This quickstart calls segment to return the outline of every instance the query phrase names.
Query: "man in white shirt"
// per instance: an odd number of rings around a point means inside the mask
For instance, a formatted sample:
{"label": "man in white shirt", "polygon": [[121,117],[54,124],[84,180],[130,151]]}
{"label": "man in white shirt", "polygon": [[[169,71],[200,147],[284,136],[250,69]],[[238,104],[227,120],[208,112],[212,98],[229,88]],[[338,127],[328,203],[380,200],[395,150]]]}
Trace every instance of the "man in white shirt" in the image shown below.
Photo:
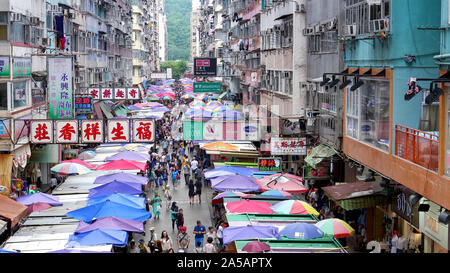
{"label": "man in white shirt", "polygon": [[408,248],[408,239],[405,237],[403,236],[398,239],[398,246],[397,253],[406,253],[406,251]]}
{"label": "man in white shirt", "polygon": [[397,234],[396,235],[396,230],[394,230],[393,236],[391,240],[391,253],[397,253],[398,245],[398,239],[399,241]]}
{"label": "man in white shirt", "polygon": [[192,173],[194,173],[198,166],[198,162],[195,157],[191,162],[191,167]]}

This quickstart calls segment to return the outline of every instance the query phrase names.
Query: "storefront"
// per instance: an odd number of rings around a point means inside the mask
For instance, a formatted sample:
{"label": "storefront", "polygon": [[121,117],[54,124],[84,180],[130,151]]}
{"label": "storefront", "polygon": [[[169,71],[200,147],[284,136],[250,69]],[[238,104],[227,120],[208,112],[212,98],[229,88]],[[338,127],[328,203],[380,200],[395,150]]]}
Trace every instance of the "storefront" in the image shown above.
{"label": "storefront", "polygon": [[424,253],[449,253],[449,232],[450,230],[447,225],[439,222],[438,219],[440,213],[441,207],[435,203],[428,200],[423,199],[418,203],[428,204],[429,208],[427,212],[421,211],[419,213],[419,224],[420,230],[424,236],[424,241],[423,245]]}

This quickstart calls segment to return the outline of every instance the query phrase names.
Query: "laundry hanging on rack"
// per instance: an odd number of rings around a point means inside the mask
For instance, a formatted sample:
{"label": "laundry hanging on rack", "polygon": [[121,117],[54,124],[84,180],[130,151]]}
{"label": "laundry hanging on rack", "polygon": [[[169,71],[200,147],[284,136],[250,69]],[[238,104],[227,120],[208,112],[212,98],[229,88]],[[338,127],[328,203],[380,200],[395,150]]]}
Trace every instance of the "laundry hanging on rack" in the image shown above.
{"label": "laundry hanging on rack", "polygon": [[64,15],[55,15],[54,18],[54,29],[56,33],[56,37],[55,41],[56,43],[56,47],[60,48],[62,50],[66,49],[65,48],[65,42],[66,40],[64,34],[64,19],[65,21]]}

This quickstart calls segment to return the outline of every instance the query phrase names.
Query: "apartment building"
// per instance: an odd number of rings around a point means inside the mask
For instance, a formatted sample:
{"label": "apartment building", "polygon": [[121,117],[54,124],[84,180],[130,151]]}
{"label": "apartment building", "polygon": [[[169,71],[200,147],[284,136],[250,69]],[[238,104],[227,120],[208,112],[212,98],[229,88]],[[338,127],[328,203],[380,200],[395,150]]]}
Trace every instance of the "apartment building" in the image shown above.
{"label": "apartment building", "polygon": [[190,53],[190,62],[191,60],[192,62],[195,57],[200,57],[200,30],[201,26],[200,21],[200,13],[198,9],[194,9],[194,5],[191,13],[190,22],[190,46],[191,44]]}

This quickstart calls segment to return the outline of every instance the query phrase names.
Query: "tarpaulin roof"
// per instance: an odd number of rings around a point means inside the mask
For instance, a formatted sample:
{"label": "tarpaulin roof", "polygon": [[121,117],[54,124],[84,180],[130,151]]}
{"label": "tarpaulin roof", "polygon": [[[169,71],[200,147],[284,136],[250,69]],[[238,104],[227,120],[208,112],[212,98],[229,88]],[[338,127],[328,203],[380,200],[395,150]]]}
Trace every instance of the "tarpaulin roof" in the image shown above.
{"label": "tarpaulin roof", "polygon": [[122,218],[110,216],[109,217],[101,218],[96,220],[91,224],[81,221],[80,222],[75,232],[76,233],[82,233],[98,229],[106,229],[121,230],[140,233],[144,233],[144,227],[143,222]]}
{"label": "tarpaulin roof", "polygon": [[85,246],[104,245],[111,244],[116,245],[122,247],[126,245],[128,237],[128,232],[120,230],[102,229],[97,229],[95,230],[83,233],[70,235],[68,242],[65,246],[70,248],[73,247]]}
{"label": "tarpaulin roof", "polygon": [[128,194],[137,195],[142,193],[142,185],[137,183],[133,183],[125,182],[127,183],[116,181],[112,181],[114,182],[107,183],[91,189],[88,191],[90,192],[88,196],[89,198],[112,194],[117,193],[121,193]]}
{"label": "tarpaulin roof", "polygon": [[22,218],[26,216],[27,212],[27,206],[24,205],[16,201],[5,196],[0,194],[0,217],[4,218],[10,221],[11,221],[11,227],[14,227]]}
{"label": "tarpaulin roof", "polygon": [[105,161],[109,162],[110,161],[118,160],[122,159],[138,161],[146,161],[150,159],[150,155],[147,153],[143,153],[132,151],[124,151],[108,157],[106,157]]}
{"label": "tarpaulin roof", "polygon": [[88,205],[91,205],[103,202],[107,200],[108,200],[128,206],[140,209],[144,209],[145,207],[145,199],[144,197],[140,197],[128,194],[118,193],[113,194],[105,195],[88,199],[87,202]]}
{"label": "tarpaulin roof", "polygon": [[316,169],[316,165],[321,162],[324,158],[329,157],[337,153],[334,149],[326,145],[322,144],[320,144],[320,145],[313,148],[310,153],[304,160],[306,163]]}
{"label": "tarpaulin roof", "polygon": [[94,184],[103,184],[108,183],[114,181],[128,182],[142,184],[147,184],[148,180],[147,178],[139,175],[129,174],[131,173],[118,172],[120,173],[116,173],[99,176],[96,178]]}
{"label": "tarpaulin roof", "polygon": [[343,208],[347,210],[351,210],[360,208],[364,208],[373,207],[377,205],[386,201],[386,197],[379,194],[379,189],[376,188],[375,182],[356,182],[352,183],[345,183],[339,184],[332,186],[323,187],[325,194],[335,201]]}

